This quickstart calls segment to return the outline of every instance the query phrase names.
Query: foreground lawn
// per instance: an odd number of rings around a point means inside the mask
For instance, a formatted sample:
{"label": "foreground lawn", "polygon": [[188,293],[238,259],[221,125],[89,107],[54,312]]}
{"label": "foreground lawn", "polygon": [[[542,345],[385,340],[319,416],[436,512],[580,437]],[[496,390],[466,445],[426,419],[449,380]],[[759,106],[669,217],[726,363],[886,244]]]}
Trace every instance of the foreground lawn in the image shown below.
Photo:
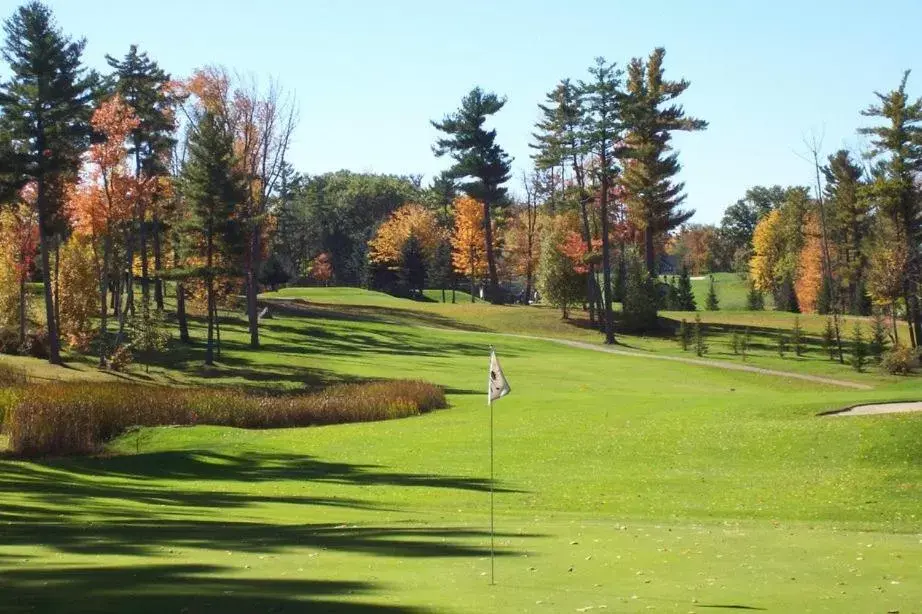
{"label": "foreground lawn", "polygon": [[[919,398],[920,382],[867,376],[876,389],[863,392],[787,379],[586,351],[549,342],[498,336],[488,331],[520,308],[416,303],[356,291],[350,308],[322,306],[264,321],[264,351],[250,351],[242,324],[227,323],[221,366],[211,373],[199,370],[199,346],[131,377],[160,382],[226,384],[298,389],[328,382],[416,376],[446,386],[452,407],[420,418],[319,428],[252,431],[210,427],[145,429],[113,441],[109,456],[25,462],[0,459],[0,583],[4,612],[235,612],[272,611],[379,612],[587,611],[605,606],[608,612],[705,612],[748,608],[782,612],[920,612],[922,589],[916,578],[922,561],[922,468],[919,455],[922,415],[821,418],[816,413],[866,400]],[[497,586],[489,587],[488,482],[489,416],[484,397],[488,345],[496,345],[514,393],[495,405],[497,491]],[[547,328],[590,339],[596,334],[547,317]],[[325,302],[343,305],[347,292],[328,289]]]}

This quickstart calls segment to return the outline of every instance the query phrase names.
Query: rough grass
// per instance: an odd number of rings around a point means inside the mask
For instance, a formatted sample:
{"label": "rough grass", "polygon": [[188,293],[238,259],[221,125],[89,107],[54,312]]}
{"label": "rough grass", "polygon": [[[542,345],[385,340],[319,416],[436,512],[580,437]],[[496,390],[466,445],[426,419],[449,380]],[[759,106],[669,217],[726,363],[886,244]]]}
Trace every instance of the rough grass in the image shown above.
{"label": "rough grass", "polygon": [[20,390],[5,413],[4,430],[9,438],[9,448],[16,455],[26,457],[91,453],[99,451],[103,444],[132,426],[218,425],[252,429],[290,427],[381,420],[405,417],[446,407],[445,394],[439,387],[421,381],[388,381],[335,386],[312,394],[280,396],[256,396],[239,391],[153,387],[115,383],[108,384],[62,383],[36,385]]}

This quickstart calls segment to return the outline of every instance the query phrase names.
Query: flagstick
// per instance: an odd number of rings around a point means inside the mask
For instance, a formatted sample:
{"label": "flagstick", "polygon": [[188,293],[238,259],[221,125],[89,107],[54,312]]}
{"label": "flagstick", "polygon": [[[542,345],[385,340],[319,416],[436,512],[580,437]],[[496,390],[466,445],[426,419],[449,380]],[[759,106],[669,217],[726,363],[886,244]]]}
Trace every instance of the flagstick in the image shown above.
{"label": "flagstick", "polygon": [[490,548],[491,558],[491,585],[495,585],[494,572],[495,574],[494,539],[494,470],[493,409],[492,395],[489,402],[490,407],[490,528],[491,544]]}

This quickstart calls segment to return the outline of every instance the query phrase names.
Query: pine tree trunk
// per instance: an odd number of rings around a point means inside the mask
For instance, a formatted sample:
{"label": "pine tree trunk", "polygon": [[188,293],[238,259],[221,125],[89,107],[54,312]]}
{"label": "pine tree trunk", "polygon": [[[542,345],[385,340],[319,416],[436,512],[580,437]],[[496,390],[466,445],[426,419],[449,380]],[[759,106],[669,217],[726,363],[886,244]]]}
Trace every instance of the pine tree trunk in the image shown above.
{"label": "pine tree trunk", "polygon": [[257,273],[259,265],[260,237],[260,232],[257,226],[252,233],[249,249],[246,277],[246,292],[247,312],[249,324],[250,340],[250,347],[254,349],[259,349],[259,332],[258,309],[257,299],[258,293],[258,284]]}
{"label": "pine tree trunk", "polygon": [[[589,310],[589,318],[590,324],[594,324],[596,320],[595,274],[594,276],[595,267],[594,264],[589,264],[587,274],[587,298]],[[587,254],[591,254],[592,250],[591,233],[588,214],[587,199],[583,197],[581,189],[580,203],[583,241],[585,245]]]}
{"label": "pine tree trunk", "polygon": [[499,304],[502,302],[499,293],[499,288],[498,277],[493,246],[493,233],[490,206],[486,201],[483,205],[484,209],[484,222],[486,253],[488,268],[489,284],[488,282],[489,301],[494,304]]}
{"label": "pine tree trunk", "polygon": [[24,270],[19,276],[19,342],[20,346],[25,345],[26,335],[27,300],[25,276]]}
{"label": "pine tree trunk", "polygon": [[147,244],[147,226],[142,213],[141,211],[139,221],[139,243],[141,270],[142,311],[143,314],[149,312],[150,298],[149,275],[149,266]]}
{"label": "pine tree trunk", "polygon": [[471,303],[475,303],[475,286],[474,282],[475,278],[474,271],[474,249],[472,245],[470,248],[470,297]]}
{"label": "pine tree trunk", "polygon": [[103,247],[103,254],[100,279],[100,336],[101,344],[99,362],[100,367],[105,366],[106,358],[106,341],[108,326],[108,310],[109,266],[109,261],[111,249],[111,238],[108,231],[104,238]]}
{"label": "pine tree trunk", "polygon": [[206,274],[207,292],[207,341],[205,359],[205,364],[211,367],[214,363],[214,310],[215,300],[214,295],[213,264],[213,233],[209,225],[206,234],[207,238],[206,253],[206,264],[207,270]]}
{"label": "pine tree trunk", "polygon": [[[616,341],[614,336],[611,289],[611,263],[609,237],[608,204],[608,197],[609,183],[607,172],[603,172],[600,202],[600,208],[602,243],[603,286],[602,290],[604,307],[603,313],[606,344],[614,344]],[[607,161],[603,158],[601,162],[603,169],[607,169]]]}
{"label": "pine tree trunk", "polygon": [[188,323],[186,311],[184,282],[177,281],[176,286],[177,318],[180,335],[180,342],[189,344],[190,340],[188,328]]}
{"label": "pine tree trunk", "polygon": [[120,276],[124,278],[122,282],[125,286],[125,293],[124,304],[118,315],[119,319],[119,325],[116,345],[120,345],[124,337],[126,319],[128,312],[134,313],[133,298],[133,250],[131,244],[131,234],[130,229],[126,229],[125,233],[126,237],[126,255],[125,259],[127,267],[127,276],[123,272]]}
{"label": "pine tree trunk", "polygon": [[60,313],[60,236],[56,236],[55,241],[54,288],[54,317],[57,331],[60,335],[61,326]]}
{"label": "pine tree trunk", "polygon": [[221,356],[221,332],[219,316],[218,311],[217,301],[215,297],[213,309],[214,309],[214,324],[216,340],[215,346],[217,359],[220,360]]}
{"label": "pine tree trunk", "polygon": [[656,273],[655,250],[654,245],[654,234],[649,221],[644,233],[645,261],[648,274],[655,277]]}
{"label": "pine tree trunk", "polygon": [[153,245],[155,274],[154,283],[154,293],[156,309],[160,311],[164,311],[164,302],[163,281],[159,275],[162,268],[162,254],[161,225],[158,217],[154,215],[153,222]]}
{"label": "pine tree trunk", "polygon": [[57,322],[55,314],[54,294],[52,289],[54,280],[52,279],[50,257],[50,239],[45,230],[45,226],[40,220],[40,244],[43,275],[43,284],[47,331],[49,342],[49,363],[57,365],[63,364],[60,355],[60,343]]}

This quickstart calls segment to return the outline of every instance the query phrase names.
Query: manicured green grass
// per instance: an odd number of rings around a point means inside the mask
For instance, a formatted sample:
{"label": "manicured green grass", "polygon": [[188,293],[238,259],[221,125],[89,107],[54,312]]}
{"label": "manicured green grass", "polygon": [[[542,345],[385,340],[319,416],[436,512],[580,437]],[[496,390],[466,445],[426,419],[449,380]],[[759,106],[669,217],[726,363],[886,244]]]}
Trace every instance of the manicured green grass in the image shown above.
{"label": "manicured green grass", "polygon": [[[739,311],[747,309],[748,284],[745,277],[737,273],[721,272],[694,277],[691,281],[692,288],[698,308],[704,310],[706,303],[706,298],[709,290],[710,278],[713,277],[718,298],[720,310],[729,311]],[[772,304],[771,295],[765,294],[766,308],[771,308]],[[673,276],[661,276],[661,280],[668,282]]]}
{"label": "manicured green grass", "polygon": [[[920,380],[863,376],[877,389],[861,392],[788,379],[599,353],[543,341],[496,336],[491,329],[598,340],[595,332],[567,324],[551,309],[410,302],[353,290],[304,291],[314,305],[264,321],[262,352],[248,350],[243,323],[226,323],[223,361],[215,373],[199,371],[200,346],[152,369],[151,381],[269,386],[284,388],[372,378],[418,377],[446,386],[452,408],[415,419],[319,428],[251,431],[212,427],[146,429],[112,442],[110,457],[0,462],[0,588],[5,611],[116,612],[290,611],[397,612],[572,611],[604,605],[609,612],[714,612],[731,607],[782,612],[914,612],[922,601],[922,585],[915,581],[922,559],[922,471],[918,452],[922,415],[820,418],[817,412],[866,400],[919,398]],[[495,404],[497,585],[489,587],[489,415],[484,396],[488,345],[495,344],[514,393]],[[635,337],[624,342],[665,352],[676,342]]]}

